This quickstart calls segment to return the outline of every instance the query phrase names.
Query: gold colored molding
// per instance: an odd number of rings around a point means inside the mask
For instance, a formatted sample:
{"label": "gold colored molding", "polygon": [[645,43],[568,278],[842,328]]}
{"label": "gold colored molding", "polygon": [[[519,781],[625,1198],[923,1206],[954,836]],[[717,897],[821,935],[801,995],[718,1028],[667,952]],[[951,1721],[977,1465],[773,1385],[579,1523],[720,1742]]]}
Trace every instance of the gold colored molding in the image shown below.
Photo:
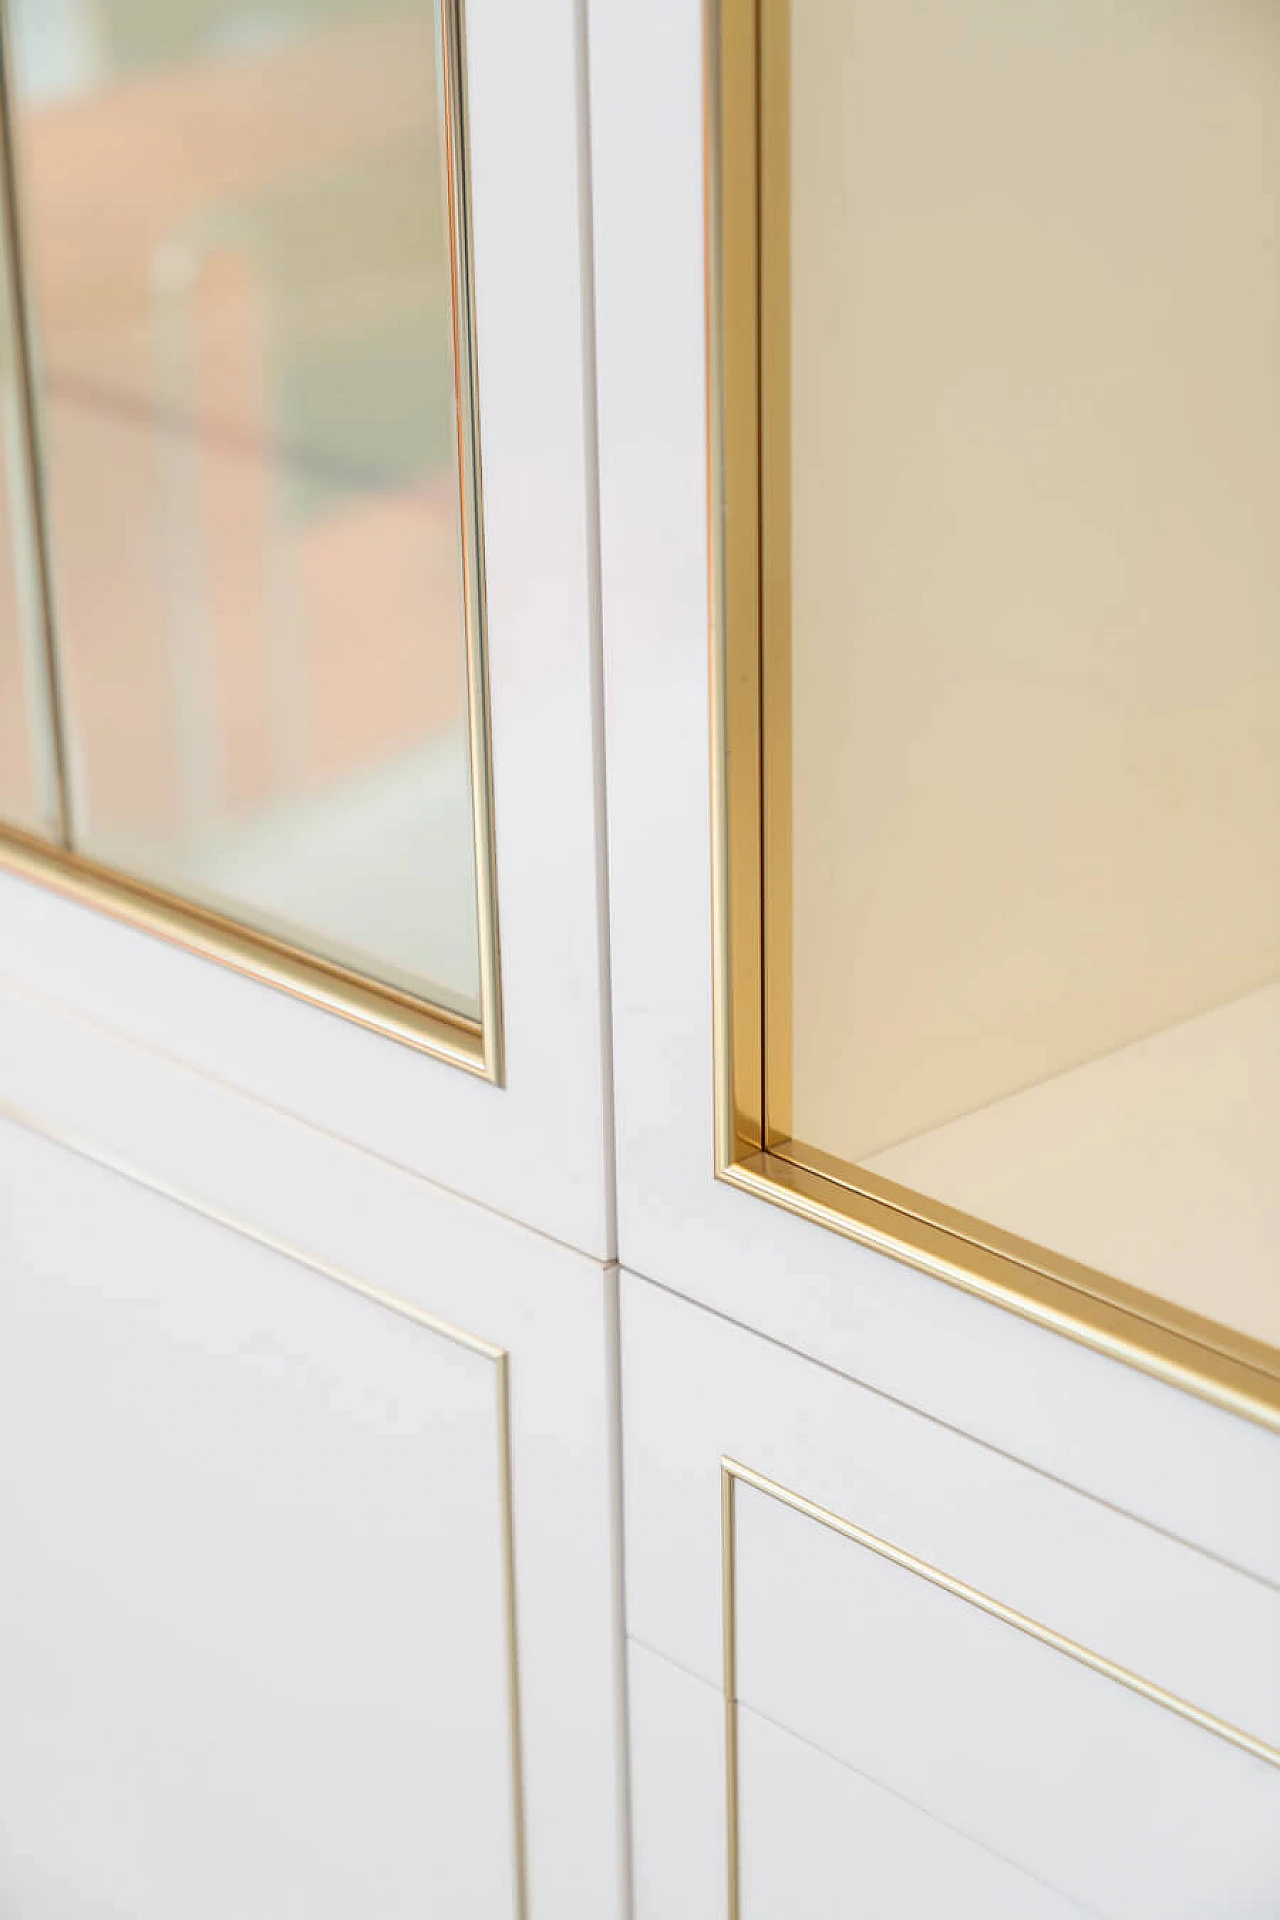
{"label": "gold colored molding", "polygon": [[705,168],[710,569],[715,1177],[1236,1414],[1280,1432],[1280,1350],[793,1140],[790,1127],[789,670],[789,430],[786,387],[777,363],[788,359],[786,181],[781,169],[762,165],[762,134],[786,133],[788,0],[704,0]]}
{"label": "gold colored molding", "polygon": [[741,1908],[737,1715],[735,1487],[740,1483],[775,1500],[994,1619],[1027,1636],[1272,1767],[1280,1769],[1280,1750],[953,1576],[729,1456],[721,1456],[723,1663],[726,1759],[726,1817],[729,1920],[739,1920]]}
{"label": "gold colored molding", "polygon": [[467,714],[479,958],[479,1018],[469,1018],[430,996],[397,988],[77,853],[52,602],[44,490],[39,396],[32,373],[31,314],[24,283],[20,185],[11,127],[7,0],[0,0],[0,232],[10,256],[29,541],[20,560],[35,579],[44,684],[55,761],[57,838],[49,840],[0,824],[0,867],[285,992],[500,1085],[504,1077],[489,693],[486,655],[482,499],[473,249],[469,180],[464,0],[441,0],[439,46],[457,422]]}
{"label": "gold colored molding", "polygon": [[526,1798],[525,1793],[516,1581],[512,1435],[509,1350],[318,1259],[313,1255],[133,1165],[128,1160],[49,1124],[0,1098],[0,1124],[7,1123],[118,1176],[364,1299],[489,1362],[494,1369],[504,1603],[513,1831],[512,1835],[515,1920],[528,1920]]}
{"label": "gold colored molding", "polygon": [[0,868],[201,956],[214,959],[254,979],[484,1077],[493,1078],[485,1062],[482,1026],[473,1021],[301,950],[210,909],[180,899],[153,886],[13,828],[0,826]]}

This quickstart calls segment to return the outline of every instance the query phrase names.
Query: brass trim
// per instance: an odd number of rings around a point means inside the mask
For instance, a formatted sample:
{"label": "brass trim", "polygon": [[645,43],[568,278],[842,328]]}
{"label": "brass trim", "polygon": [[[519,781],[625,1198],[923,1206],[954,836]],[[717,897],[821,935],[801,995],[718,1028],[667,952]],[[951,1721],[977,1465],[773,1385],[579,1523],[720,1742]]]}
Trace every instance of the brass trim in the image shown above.
{"label": "brass trim", "polygon": [[457,415],[469,748],[476,883],[482,1066],[485,1077],[500,1085],[504,1074],[489,682],[487,659],[479,383],[470,176],[464,0],[441,0],[441,71],[446,147],[445,171],[452,288],[453,353]]}
{"label": "brass trim", "polygon": [[759,367],[770,369],[768,381],[759,375],[759,447],[760,743],[762,1040],[765,1147],[770,1148],[790,1138],[792,1130],[793,917],[792,882],[791,458],[790,37],[791,0],[758,1],[758,151],[756,167],[759,232]]}
{"label": "brass trim", "polygon": [[787,127],[779,49],[785,43],[790,0],[704,0],[708,425],[715,1125],[715,1177],[1258,1424],[1280,1432],[1280,1350],[839,1160],[790,1138],[789,1056],[790,942],[790,822],[776,797],[786,790],[790,752],[788,571],[789,453],[785,388],[761,356],[782,351],[787,341],[785,175],[762,164],[762,130]]}
{"label": "brass trim", "polygon": [[759,436],[758,244],[755,176],[758,148],[758,73],[754,34],[755,0],[707,0],[704,16],[706,99],[704,160],[707,233],[707,380],[711,424],[708,477],[709,512],[712,529],[733,528],[733,540],[713,536],[710,575],[712,633],[717,636],[712,687],[713,936],[716,972],[725,989],[716,996],[717,1158],[731,1159],[740,1141],[753,1150],[763,1145],[763,1036],[761,942],[761,817],[759,805],[760,701],[759,481],[756,453]]}
{"label": "brass trim", "polygon": [[0,868],[202,957],[213,959],[248,977],[481,1076],[492,1077],[485,1065],[480,1024],[298,949],[213,910],[185,900],[13,828],[0,826]]}
{"label": "brass trim", "polygon": [[722,1592],[724,1628],[724,1692],[726,1723],[725,1790],[729,1920],[740,1920],[739,1776],[737,1745],[736,1590],[736,1521],[734,1491],[739,1482],[773,1499],[982,1612],[1274,1768],[1280,1769],[1280,1749],[1196,1705],[858,1525],[727,1455],[721,1457]]}
{"label": "brass trim", "polygon": [[464,0],[439,0],[439,87],[443,129],[445,206],[451,277],[463,596],[463,638],[468,698],[468,740],[476,886],[480,1013],[478,1020],[258,929],[75,851],[70,766],[61,693],[42,465],[35,337],[22,277],[19,158],[13,134],[8,49],[7,0],[0,0],[0,214],[11,258],[25,449],[48,705],[58,779],[59,846],[0,823],[0,867],[342,1017],[501,1085],[503,1056],[489,687],[485,641],[486,622],[474,269],[468,152]]}
{"label": "brass trim", "polygon": [[0,1124],[7,1123],[118,1176],[401,1317],[489,1362],[494,1368],[501,1532],[500,1554],[503,1570],[512,1818],[513,1874],[516,1920],[527,1920],[529,1910],[527,1876],[527,1810],[525,1793],[516,1581],[512,1435],[509,1350],[337,1267],[330,1266],[304,1250],[131,1164],[127,1159],[53,1126],[0,1098]]}

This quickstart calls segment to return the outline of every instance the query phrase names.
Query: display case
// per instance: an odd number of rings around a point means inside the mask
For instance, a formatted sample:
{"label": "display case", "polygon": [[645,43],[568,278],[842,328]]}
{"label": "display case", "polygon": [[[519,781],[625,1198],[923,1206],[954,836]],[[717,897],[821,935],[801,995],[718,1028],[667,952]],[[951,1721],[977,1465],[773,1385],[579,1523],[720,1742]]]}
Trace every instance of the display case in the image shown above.
{"label": "display case", "polygon": [[1280,289],[1272,160],[1280,147],[1280,49],[1271,13],[1244,7],[933,5],[722,0],[709,46],[712,450],[718,814],[719,1164],[725,1176],[1014,1309],[1265,1420],[1280,1419],[1280,547]]}

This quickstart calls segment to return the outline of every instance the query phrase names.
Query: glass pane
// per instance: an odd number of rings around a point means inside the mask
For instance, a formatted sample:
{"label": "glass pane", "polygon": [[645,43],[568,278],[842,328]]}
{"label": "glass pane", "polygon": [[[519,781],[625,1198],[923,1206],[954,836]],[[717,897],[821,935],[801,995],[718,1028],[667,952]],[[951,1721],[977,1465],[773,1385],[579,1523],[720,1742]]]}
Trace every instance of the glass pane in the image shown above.
{"label": "glass pane", "polygon": [[478,960],[459,526],[460,494],[436,8],[422,0],[11,0],[27,269],[37,325],[57,623],[66,687],[76,848],[360,970],[474,1016],[478,1010]]}
{"label": "glass pane", "polygon": [[14,293],[8,251],[0,222],[0,823],[47,835],[57,831],[57,810],[52,732],[46,701],[47,687],[34,530],[30,518],[20,369],[16,350]]}
{"label": "glass pane", "polygon": [[[789,465],[789,635],[774,631],[771,659],[790,646],[789,833],[768,881],[775,905],[791,884],[791,1132],[796,1140],[1263,1339],[1280,1341],[1280,7],[1237,0],[798,0],[790,9],[789,129],[767,161],[789,211],[764,229],[766,300],[789,296],[790,348],[766,376],[775,406],[789,379],[790,437],[770,449],[773,487]],[[787,125],[786,79],[766,81],[765,129]]]}

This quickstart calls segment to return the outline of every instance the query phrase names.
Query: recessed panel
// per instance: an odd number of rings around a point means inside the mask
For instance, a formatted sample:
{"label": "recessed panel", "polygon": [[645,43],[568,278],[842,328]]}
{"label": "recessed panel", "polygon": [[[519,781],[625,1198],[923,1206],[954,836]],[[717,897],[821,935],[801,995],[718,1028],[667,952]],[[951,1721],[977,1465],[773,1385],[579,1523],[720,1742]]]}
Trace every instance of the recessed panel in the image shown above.
{"label": "recessed panel", "polygon": [[[1273,1913],[1280,1880],[1280,1764],[1262,1758],[864,1546],[774,1497],[739,1482],[735,1491],[736,1692],[743,1707],[788,1731],[1070,1904],[1120,1920],[1158,1913],[1173,1920],[1226,1911],[1260,1920]],[[911,1847],[910,1870],[919,1874],[951,1844],[933,1836]],[[880,1844],[905,1827],[903,1815],[888,1812],[874,1825]],[[740,1814],[760,1813],[759,1788],[744,1774]],[[850,1856],[845,1883],[851,1899],[857,1885]],[[1264,1693],[1276,1676],[1257,1675]]]}
{"label": "recessed panel", "polygon": [[283,1914],[413,1920],[424,1914],[518,1920],[501,1382],[497,1360],[12,1126],[3,1156],[0,1298],[0,1695],[0,1910],[27,1920],[119,1912],[135,1920],[279,1920]]}

